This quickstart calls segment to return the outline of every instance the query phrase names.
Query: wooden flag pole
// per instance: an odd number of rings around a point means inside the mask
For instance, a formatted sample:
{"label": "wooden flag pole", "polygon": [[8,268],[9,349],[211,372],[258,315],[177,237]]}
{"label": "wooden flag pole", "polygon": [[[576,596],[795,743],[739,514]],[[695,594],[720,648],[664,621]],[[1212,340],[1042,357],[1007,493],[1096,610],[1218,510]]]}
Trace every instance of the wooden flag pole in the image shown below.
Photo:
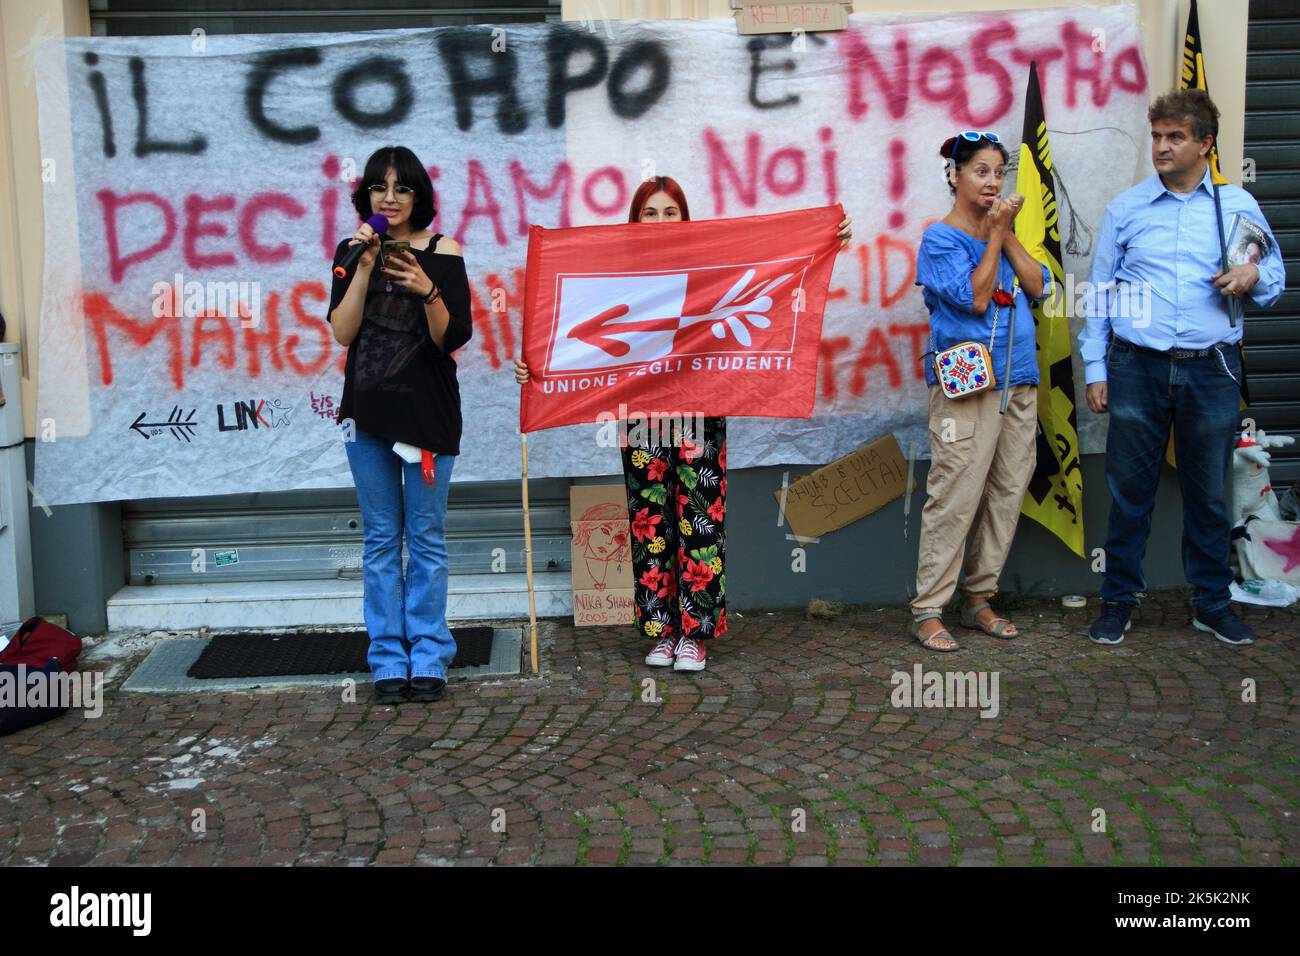
{"label": "wooden flag pole", "polygon": [[528,489],[528,453],[526,433],[521,433],[522,465],[521,477],[523,514],[524,518],[526,573],[529,607],[531,660],[533,674],[539,674],[537,627],[531,539],[531,522]]}

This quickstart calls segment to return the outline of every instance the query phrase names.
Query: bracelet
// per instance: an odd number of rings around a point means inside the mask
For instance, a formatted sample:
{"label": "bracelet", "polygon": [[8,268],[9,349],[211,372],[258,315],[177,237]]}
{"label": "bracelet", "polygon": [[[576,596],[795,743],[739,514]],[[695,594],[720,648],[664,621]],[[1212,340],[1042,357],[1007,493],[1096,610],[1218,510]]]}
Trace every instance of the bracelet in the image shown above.
{"label": "bracelet", "polygon": [[432,303],[440,297],[440,291],[436,285],[434,285],[429,295],[424,298],[423,303],[427,305]]}

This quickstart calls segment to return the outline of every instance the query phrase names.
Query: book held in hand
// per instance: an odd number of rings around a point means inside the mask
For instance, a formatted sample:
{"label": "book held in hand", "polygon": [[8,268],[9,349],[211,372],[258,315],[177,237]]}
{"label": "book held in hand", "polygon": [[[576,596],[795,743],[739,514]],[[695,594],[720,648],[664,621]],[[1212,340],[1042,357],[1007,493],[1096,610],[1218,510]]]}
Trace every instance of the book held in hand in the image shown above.
{"label": "book held in hand", "polygon": [[1229,232],[1226,243],[1227,251],[1227,260],[1230,267],[1249,263],[1258,266],[1271,250],[1271,242],[1265,230],[1250,218],[1238,213],[1231,216]]}

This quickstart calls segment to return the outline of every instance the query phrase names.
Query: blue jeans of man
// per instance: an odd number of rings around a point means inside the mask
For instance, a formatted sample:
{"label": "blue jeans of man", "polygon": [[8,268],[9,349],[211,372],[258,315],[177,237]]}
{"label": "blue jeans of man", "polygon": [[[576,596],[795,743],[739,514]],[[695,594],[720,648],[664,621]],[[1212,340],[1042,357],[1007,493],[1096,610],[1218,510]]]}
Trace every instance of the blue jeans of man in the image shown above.
{"label": "blue jeans of man", "polygon": [[[445,534],[445,520],[449,483],[456,456],[435,455],[435,483],[431,486],[425,484],[419,463],[407,463],[392,450],[392,443],[357,429],[354,441],[345,444],[362,514],[364,546],[363,553],[364,619],[370,640],[368,659],[374,681],[396,678],[445,678],[457,648],[446,621],[448,562]],[[404,577],[402,563],[403,536],[409,556]]]}
{"label": "blue jeans of man", "polygon": [[1194,587],[1193,605],[1206,612],[1227,607],[1233,575],[1228,563],[1231,532],[1228,487],[1232,451],[1239,422],[1240,357],[1235,347],[1223,347],[1206,357],[1180,359],[1135,347],[1118,337],[1112,343],[1107,358],[1109,428],[1105,476],[1112,500],[1105,548],[1106,564],[1101,596],[1105,602],[1135,605],[1146,584],[1142,569],[1158,482],[1171,424],[1183,507],[1182,556],[1186,581]]}

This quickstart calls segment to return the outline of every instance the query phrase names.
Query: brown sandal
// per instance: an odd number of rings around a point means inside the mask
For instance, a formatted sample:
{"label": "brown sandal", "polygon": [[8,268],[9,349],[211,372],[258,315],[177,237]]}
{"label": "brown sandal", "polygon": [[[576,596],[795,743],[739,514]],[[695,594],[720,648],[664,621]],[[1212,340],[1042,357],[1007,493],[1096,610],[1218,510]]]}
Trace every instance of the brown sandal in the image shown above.
{"label": "brown sandal", "polygon": [[[945,627],[923,637],[920,633],[921,625],[928,620],[942,620],[938,614],[930,614],[922,617],[913,619],[910,629],[912,636],[927,650],[944,653],[960,650],[960,646]],[[937,639],[945,639],[953,645],[947,647],[932,643]]]}

